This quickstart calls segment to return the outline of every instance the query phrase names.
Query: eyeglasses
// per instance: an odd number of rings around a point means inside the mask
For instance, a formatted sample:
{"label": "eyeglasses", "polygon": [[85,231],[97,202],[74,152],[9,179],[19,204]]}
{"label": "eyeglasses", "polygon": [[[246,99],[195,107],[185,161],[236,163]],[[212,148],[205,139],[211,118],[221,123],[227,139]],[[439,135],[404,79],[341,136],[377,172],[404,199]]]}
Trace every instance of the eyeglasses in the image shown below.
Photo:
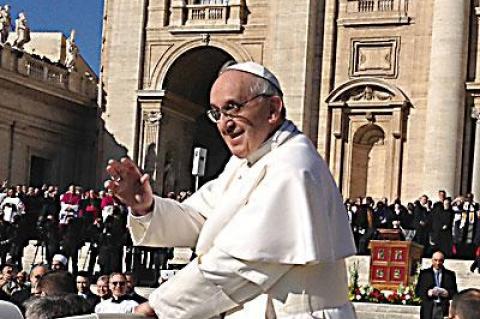
{"label": "eyeglasses", "polygon": [[264,94],[266,93],[262,93],[254,96],[242,102],[230,102],[223,107],[224,108],[219,108],[213,105],[210,105],[210,109],[206,112],[208,117],[213,123],[217,123],[220,119],[222,114],[229,118],[235,117],[238,113],[242,107],[246,106],[248,103],[260,97],[270,97],[273,95]]}
{"label": "eyeglasses", "polygon": [[114,286],[118,286],[116,285],[121,286],[125,286],[126,284],[127,283],[123,281],[121,282],[117,282],[113,281],[110,283]]}

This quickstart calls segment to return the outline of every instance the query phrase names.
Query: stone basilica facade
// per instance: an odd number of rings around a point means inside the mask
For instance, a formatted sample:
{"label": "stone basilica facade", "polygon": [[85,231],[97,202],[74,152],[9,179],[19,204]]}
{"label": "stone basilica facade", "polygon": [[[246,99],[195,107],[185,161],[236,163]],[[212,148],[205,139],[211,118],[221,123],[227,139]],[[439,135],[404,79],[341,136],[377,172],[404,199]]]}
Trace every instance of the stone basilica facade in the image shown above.
{"label": "stone basilica facade", "polygon": [[97,100],[97,76],[80,55],[76,57],[74,67],[70,70],[65,66],[67,39],[61,32],[32,32],[30,41],[22,48],[12,46],[13,35],[7,43],[0,43],[0,180],[8,180],[9,185],[22,184],[32,186],[40,186],[45,183],[66,187],[70,182],[90,187],[96,185],[97,136],[99,127]]}
{"label": "stone basilica facade", "polygon": [[209,101],[209,90],[221,66],[229,60],[259,62],[271,69],[283,85],[288,116],[309,136],[327,162],[345,197],[370,196],[412,200],[422,194],[435,195],[440,188],[452,195],[473,191],[480,198],[480,84],[479,1],[451,0],[204,0],[105,0],[101,82],[103,118],[106,124],[105,137],[99,141],[100,156],[104,161],[113,154],[120,154],[125,151],[152,175],[158,193],[192,187],[192,153],[195,146],[207,148],[207,171],[203,181],[216,176],[229,155],[214,126],[208,123],[205,114]]}

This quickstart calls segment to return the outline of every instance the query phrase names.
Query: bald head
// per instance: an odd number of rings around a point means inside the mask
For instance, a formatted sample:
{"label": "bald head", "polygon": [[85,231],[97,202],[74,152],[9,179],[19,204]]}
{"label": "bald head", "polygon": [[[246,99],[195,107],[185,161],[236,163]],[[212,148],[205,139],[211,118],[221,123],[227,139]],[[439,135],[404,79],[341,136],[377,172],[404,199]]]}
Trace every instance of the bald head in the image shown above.
{"label": "bald head", "polygon": [[445,262],[445,257],[443,253],[439,251],[436,251],[432,256],[432,267],[437,270],[443,268],[444,260]]}

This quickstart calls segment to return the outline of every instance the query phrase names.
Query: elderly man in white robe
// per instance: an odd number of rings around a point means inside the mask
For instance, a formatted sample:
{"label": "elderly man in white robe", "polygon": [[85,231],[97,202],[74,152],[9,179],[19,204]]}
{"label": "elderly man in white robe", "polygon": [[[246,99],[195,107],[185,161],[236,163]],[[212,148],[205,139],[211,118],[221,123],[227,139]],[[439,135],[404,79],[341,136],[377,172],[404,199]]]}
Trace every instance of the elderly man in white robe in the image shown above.
{"label": "elderly man in white robe", "polygon": [[251,62],[229,65],[221,73],[211,88],[209,118],[216,124],[220,134],[233,155],[218,178],[208,183],[182,203],[153,196],[148,175],[142,175],[130,159],[110,160],[107,171],[113,178],[105,183],[130,209],[129,226],[134,244],[148,246],[196,246],[198,257],[150,295],[148,302],[137,307],[136,313],[150,315],[156,314],[159,318],[191,319],[225,318],[238,319],[275,318],[294,319],[313,318],[346,319],[355,318],[355,312],[347,297],[347,278],[345,258],[354,254],[355,248],[340,194],[326,165],[309,139],[298,130],[293,123],[286,119],[281,87],[276,77],[261,65]]}

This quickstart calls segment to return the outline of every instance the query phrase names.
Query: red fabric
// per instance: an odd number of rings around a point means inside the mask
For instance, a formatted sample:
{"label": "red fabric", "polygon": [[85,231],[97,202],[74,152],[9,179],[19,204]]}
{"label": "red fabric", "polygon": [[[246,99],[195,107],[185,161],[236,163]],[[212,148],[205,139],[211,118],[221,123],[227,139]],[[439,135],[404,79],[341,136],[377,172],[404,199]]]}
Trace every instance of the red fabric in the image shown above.
{"label": "red fabric", "polygon": [[457,253],[456,245],[453,245],[452,248],[452,254],[454,255],[458,254]]}
{"label": "red fabric", "polygon": [[107,206],[114,205],[114,201],[113,196],[107,195],[106,195],[102,198],[101,205],[101,209],[102,209]]}
{"label": "red fabric", "polygon": [[62,202],[66,204],[75,205],[79,205],[80,201],[80,196],[77,195],[70,192],[65,192],[67,193],[63,194],[61,201]]}
{"label": "red fabric", "polygon": [[89,214],[93,215],[93,218],[96,219],[97,217],[98,212],[98,208],[94,205],[92,204],[90,204],[86,206],[84,214]]}
{"label": "red fabric", "polygon": [[477,247],[475,255],[477,256],[475,257],[480,257],[480,246],[478,247]]}

